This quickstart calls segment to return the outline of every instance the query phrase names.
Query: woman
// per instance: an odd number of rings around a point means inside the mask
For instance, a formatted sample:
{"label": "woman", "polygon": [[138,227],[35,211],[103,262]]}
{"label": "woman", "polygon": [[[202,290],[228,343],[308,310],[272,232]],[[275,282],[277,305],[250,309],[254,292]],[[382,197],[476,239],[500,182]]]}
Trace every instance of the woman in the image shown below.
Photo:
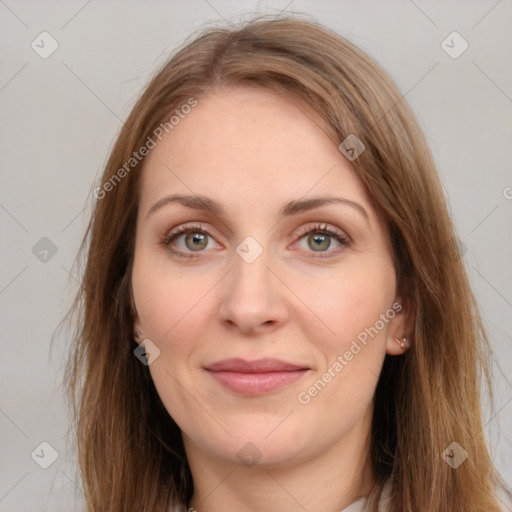
{"label": "woman", "polygon": [[480,410],[480,375],[488,376],[489,347],[465,273],[433,160],[410,110],[392,82],[373,60],[342,38],[314,23],[292,18],[267,19],[263,17],[236,29],[209,29],[176,53],[152,79],[123,126],[94,196],[97,200],[83,248],[88,250],[82,289],[73,306],[79,324],[67,376],[71,395],[75,399],[79,457],[89,511],[247,510],[490,511],[501,510],[496,494],[502,482],[487,452]]}

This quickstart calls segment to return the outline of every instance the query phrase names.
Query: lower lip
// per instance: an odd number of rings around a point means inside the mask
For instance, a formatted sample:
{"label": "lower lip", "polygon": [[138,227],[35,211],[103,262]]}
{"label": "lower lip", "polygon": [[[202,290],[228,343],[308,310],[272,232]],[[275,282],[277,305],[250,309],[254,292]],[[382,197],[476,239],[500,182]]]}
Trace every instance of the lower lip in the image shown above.
{"label": "lower lip", "polygon": [[257,373],[242,373],[223,371],[215,372],[209,371],[213,378],[225,387],[237,393],[249,396],[257,396],[280,388],[300,379],[309,370],[305,370],[275,372]]}

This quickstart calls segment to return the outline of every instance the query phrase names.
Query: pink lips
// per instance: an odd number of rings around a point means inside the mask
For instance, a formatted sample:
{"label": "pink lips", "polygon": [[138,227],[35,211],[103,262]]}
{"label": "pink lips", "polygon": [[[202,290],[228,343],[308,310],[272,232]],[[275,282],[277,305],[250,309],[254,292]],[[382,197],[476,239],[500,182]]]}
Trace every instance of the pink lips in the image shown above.
{"label": "pink lips", "polygon": [[292,364],[281,360],[270,358],[261,359],[256,361],[248,361],[238,358],[233,358],[216,362],[206,367],[214,379],[227,388],[234,392],[248,396],[254,396],[266,393],[282,387],[295,381],[302,377],[309,369],[309,368]]}

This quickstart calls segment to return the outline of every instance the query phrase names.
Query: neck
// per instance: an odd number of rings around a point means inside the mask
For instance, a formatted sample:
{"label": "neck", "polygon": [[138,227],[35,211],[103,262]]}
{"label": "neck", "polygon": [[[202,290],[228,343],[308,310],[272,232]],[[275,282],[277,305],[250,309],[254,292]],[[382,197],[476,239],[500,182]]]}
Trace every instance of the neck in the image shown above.
{"label": "neck", "polygon": [[240,512],[269,511],[290,512],[300,510],[342,510],[359,498],[369,494],[376,482],[369,461],[369,447],[371,415],[358,424],[349,433],[329,446],[325,451],[309,458],[283,464],[257,465],[250,467],[224,459],[203,451],[187,437],[183,436],[194,484],[194,492],[188,509],[194,509],[198,512],[224,512],[228,510],[236,510]]}

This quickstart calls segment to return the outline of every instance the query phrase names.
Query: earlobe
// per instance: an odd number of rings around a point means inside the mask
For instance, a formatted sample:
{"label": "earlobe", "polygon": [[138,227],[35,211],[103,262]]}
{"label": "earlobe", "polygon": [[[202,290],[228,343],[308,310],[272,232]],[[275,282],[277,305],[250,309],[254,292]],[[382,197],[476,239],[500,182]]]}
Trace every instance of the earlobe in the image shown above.
{"label": "earlobe", "polygon": [[143,341],[144,337],[142,332],[136,328],[134,330],[133,336],[136,343],[139,344]]}
{"label": "earlobe", "polygon": [[143,333],[140,320],[137,311],[134,300],[133,291],[130,286],[130,296],[131,314],[133,321],[133,338],[137,344],[140,344],[144,339]]}
{"label": "earlobe", "polygon": [[411,336],[406,334],[414,332],[414,328],[415,314],[408,301],[405,300],[401,297],[397,297],[394,304],[400,304],[400,310],[394,309],[397,311],[396,315],[393,319],[388,334],[386,353],[389,355],[402,355],[410,349],[412,342]]}
{"label": "earlobe", "polygon": [[411,346],[412,341],[410,336],[401,333],[414,332],[414,314],[408,304],[401,301],[399,301],[401,306],[400,310],[392,321],[388,335],[386,350],[387,355],[398,356],[404,354]]}
{"label": "earlobe", "polygon": [[392,339],[399,345],[402,350],[405,350],[407,347],[407,338],[405,337],[404,336],[401,340],[395,337],[395,338]]}
{"label": "earlobe", "polygon": [[140,344],[144,339],[143,331],[140,320],[137,313],[135,311],[135,314],[132,314],[133,320],[133,338],[137,344]]}
{"label": "earlobe", "polygon": [[396,337],[390,336],[387,343],[387,348],[386,353],[389,355],[401,355],[405,353],[410,347],[410,341],[408,337],[404,336],[400,338]]}

